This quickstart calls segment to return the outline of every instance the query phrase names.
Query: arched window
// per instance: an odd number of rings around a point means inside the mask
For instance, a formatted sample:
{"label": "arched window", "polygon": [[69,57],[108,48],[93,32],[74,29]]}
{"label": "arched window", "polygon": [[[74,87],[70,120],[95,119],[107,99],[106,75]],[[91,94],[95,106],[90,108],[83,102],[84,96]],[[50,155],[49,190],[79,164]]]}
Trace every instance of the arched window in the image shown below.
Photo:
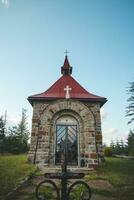
{"label": "arched window", "polygon": [[60,125],[58,124],[71,125],[77,125],[77,121],[74,117],[67,115],[68,116],[63,116],[58,119],[56,123],[56,124]]}
{"label": "arched window", "polygon": [[78,165],[78,125],[77,121],[74,117],[70,116],[66,115],[68,116],[63,116],[58,119],[56,123],[56,148],[55,153],[56,151],[55,159],[55,163],[56,165],[61,164],[61,154],[66,146],[67,152],[67,161],[69,165]]}

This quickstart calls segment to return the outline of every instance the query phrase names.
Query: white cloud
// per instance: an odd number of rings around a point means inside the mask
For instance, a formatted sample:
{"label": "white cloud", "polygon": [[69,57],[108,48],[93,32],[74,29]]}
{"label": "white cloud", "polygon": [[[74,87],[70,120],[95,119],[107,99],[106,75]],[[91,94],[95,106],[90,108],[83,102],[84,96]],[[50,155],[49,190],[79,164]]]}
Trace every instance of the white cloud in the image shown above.
{"label": "white cloud", "polygon": [[[7,115],[7,127],[13,126],[18,124],[21,120],[21,115],[17,116],[18,115],[8,114]],[[27,118],[28,126],[29,129],[31,129],[31,119],[29,118]]]}
{"label": "white cloud", "polygon": [[21,119],[21,117],[19,116],[17,116],[9,114],[7,116],[7,125],[10,126],[16,125]]}
{"label": "white cloud", "polygon": [[102,133],[103,137],[103,143],[107,144],[108,146],[111,142],[112,139],[115,143],[117,139],[118,140],[120,141],[122,139],[125,143],[127,141],[128,133],[127,131],[121,132],[123,131],[116,129],[118,128],[112,128],[114,127],[110,128],[106,130],[105,129]]}
{"label": "white cloud", "polygon": [[4,7],[9,8],[10,4],[10,0],[1,0],[1,1],[4,6]]}
{"label": "white cloud", "polygon": [[108,116],[108,114],[104,108],[101,108],[101,117],[102,121],[106,120]]}
{"label": "white cloud", "polygon": [[109,145],[112,139],[113,140],[115,141],[119,136],[119,130],[115,128],[111,127],[113,128],[110,128],[106,130],[104,130],[102,134],[103,136],[103,143],[107,143],[105,144]]}
{"label": "white cloud", "polygon": [[118,133],[118,129],[114,128],[108,128],[110,129],[106,130],[106,134],[111,134],[109,135],[117,134]]}
{"label": "white cloud", "polygon": [[[9,127],[11,127],[17,125],[21,120],[21,115],[16,115],[11,113],[7,113],[6,122],[7,122],[6,126]],[[31,126],[32,122],[31,124],[32,121],[30,117],[28,115],[27,119],[28,125],[29,130],[31,130]],[[5,111],[1,111],[0,113],[0,117],[1,116],[5,117]]]}

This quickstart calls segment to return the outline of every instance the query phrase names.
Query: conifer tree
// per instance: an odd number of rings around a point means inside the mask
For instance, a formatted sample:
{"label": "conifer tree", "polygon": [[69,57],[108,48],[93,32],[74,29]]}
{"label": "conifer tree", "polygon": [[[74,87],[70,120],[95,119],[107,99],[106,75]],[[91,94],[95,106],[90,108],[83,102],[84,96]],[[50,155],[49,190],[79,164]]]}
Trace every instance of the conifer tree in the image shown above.
{"label": "conifer tree", "polygon": [[134,129],[133,132],[131,129],[130,131],[127,139],[128,149],[128,155],[133,156],[134,156]]}
{"label": "conifer tree", "polygon": [[29,136],[29,131],[27,125],[28,125],[27,120],[26,109],[22,109],[22,117],[20,122],[18,123],[17,132],[18,135],[23,141],[28,142]]}
{"label": "conifer tree", "polygon": [[9,127],[8,135],[9,133],[8,140],[9,144],[8,151],[12,152],[13,153],[22,153],[27,152],[28,148],[29,131],[27,125],[28,125],[27,120],[26,109],[22,109],[22,116],[20,121],[17,125],[10,128]]}
{"label": "conifer tree", "polygon": [[5,117],[3,116],[0,117],[0,151],[1,153],[4,152],[5,147],[4,142],[4,141],[6,134],[6,111],[5,113]]}
{"label": "conifer tree", "polygon": [[134,122],[134,81],[131,82],[129,82],[129,87],[127,91],[129,95],[129,98],[127,100],[129,104],[127,108],[126,109],[126,116],[130,118],[130,120],[128,122],[129,125],[130,123]]}
{"label": "conifer tree", "polygon": [[115,154],[120,155],[121,153],[121,149],[119,140],[116,140],[115,147]]}
{"label": "conifer tree", "polygon": [[120,142],[120,154],[125,155],[125,145],[123,139],[121,139]]}
{"label": "conifer tree", "polygon": [[113,140],[111,140],[110,146],[111,148],[113,156],[115,153],[115,145]]}

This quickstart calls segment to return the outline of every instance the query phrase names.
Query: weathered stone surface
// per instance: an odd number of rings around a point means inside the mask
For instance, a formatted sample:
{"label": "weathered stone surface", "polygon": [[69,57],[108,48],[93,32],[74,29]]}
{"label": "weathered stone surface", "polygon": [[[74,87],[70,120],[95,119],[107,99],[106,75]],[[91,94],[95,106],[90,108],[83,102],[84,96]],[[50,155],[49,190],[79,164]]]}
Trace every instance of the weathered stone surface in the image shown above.
{"label": "weathered stone surface", "polygon": [[96,136],[95,137],[97,142],[100,141],[101,143],[102,139],[102,135],[100,134],[96,134]]}
{"label": "weathered stone surface", "polygon": [[[77,120],[79,128],[78,135],[78,150],[79,148],[78,154],[79,166],[81,159],[85,159],[85,164],[88,168],[90,164],[91,165],[98,165],[97,155],[103,156],[102,151],[102,139],[101,130],[100,109],[100,105],[97,103],[83,103],[78,101],[68,100],[58,100],[51,102],[35,102],[33,108],[33,112],[31,142],[29,154],[29,160],[33,161],[36,149],[37,144],[36,161],[38,163],[46,163],[49,157],[53,156],[55,151],[55,143],[56,135],[55,130],[55,125],[58,118],[67,115],[74,117]],[[50,162],[51,165],[54,164],[54,155]],[[101,162],[101,159],[98,160]]]}
{"label": "weathered stone surface", "polygon": [[95,159],[97,159],[97,153],[91,153],[90,156],[90,158]]}

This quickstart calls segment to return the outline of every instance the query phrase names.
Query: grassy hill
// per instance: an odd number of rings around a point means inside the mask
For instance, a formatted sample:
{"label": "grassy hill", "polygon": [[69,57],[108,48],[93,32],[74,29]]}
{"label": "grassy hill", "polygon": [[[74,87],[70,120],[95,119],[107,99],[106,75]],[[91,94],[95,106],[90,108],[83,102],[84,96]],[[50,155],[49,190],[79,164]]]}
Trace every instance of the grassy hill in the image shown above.
{"label": "grassy hill", "polygon": [[[129,160],[117,158],[106,158],[106,163],[95,171],[88,173],[90,174],[85,177],[85,179],[89,184],[92,189],[93,196],[91,200],[102,200],[106,199],[111,200],[115,199],[116,200],[133,200],[134,198],[134,160]],[[22,180],[31,173],[33,173],[36,169],[34,165],[28,163],[26,155],[1,155],[0,158],[0,199],[4,199],[5,195],[7,194],[20,183],[21,179]],[[35,177],[29,182],[29,186],[24,186],[24,188],[19,192],[15,198],[17,200],[22,199],[23,195],[27,196],[26,200],[35,200],[35,193],[34,193],[36,185],[38,181],[40,173],[39,174],[37,173]]]}

